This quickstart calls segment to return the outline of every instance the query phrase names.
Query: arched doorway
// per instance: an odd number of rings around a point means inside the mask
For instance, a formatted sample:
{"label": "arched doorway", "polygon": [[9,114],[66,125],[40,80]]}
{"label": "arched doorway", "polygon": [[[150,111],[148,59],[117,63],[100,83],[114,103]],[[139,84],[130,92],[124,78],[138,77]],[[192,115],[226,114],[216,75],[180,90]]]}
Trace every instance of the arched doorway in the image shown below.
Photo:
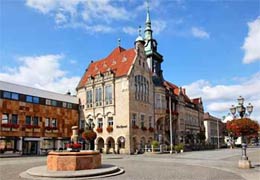
{"label": "arched doorway", "polygon": [[120,136],[117,140],[118,148],[118,152],[119,154],[124,153],[125,149],[125,138],[122,136]]}
{"label": "arched doorway", "polygon": [[137,141],[136,137],[133,137],[132,140],[132,152],[130,152],[134,154],[138,152]]}
{"label": "arched doorway", "polygon": [[101,153],[103,152],[104,145],[104,141],[102,137],[99,137],[96,142],[98,143],[96,143],[97,147],[96,149]]}
{"label": "arched doorway", "polygon": [[141,152],[145,152],[145,138],[143,136],[140,141],[140,146]]}
{"label": "arched doorway", "polygon": [[106,152],[109,153],[115,153],[115,142],[113,138],[112,137],[108,137],[106,141],[107,147]]}

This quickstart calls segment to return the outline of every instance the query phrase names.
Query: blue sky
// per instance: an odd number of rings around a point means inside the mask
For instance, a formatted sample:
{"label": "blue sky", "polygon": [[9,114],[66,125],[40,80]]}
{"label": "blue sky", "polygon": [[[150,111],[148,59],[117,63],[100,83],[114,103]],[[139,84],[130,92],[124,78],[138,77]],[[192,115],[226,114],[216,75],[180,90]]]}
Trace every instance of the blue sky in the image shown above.
{"label": "blue sky", "polygon": [[[144,26],[146,15],[146,1],[136,0],[99,0],[95,1],[83,0],[72,1],[64,0],[57,1],[51,0],[40,1],[36,0],[17,1],[2,0],[0,6],[1,10],[0,17],[0,63],[0,80],[4,80],[63,93],[74,88],[91,60],[98,60],[108,55],[117,45],[117,39],[121,38],[121,46],[125,48],[132,48],[136,37],[139,25]],[[167,1],[151,0],[150,5],[153,34],[159,45],[158,50],[164,56],[163,69],[165,78],[179,86],[187,87],[187,93],[192,97],[202,96],[205,110],[219,116],[226,115],[231,104],[235,104],[237,96],[242,95],[256,107],[252,116],[260,121],[260,17],[260,0],[236,1],[201,0],[185,1],[186,0]]]}

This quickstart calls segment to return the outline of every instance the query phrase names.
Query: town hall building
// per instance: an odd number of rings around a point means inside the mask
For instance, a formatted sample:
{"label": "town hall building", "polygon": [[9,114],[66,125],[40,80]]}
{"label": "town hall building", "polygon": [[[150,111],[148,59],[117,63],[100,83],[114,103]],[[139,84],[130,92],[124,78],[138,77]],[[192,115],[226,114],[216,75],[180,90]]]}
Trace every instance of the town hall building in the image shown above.
{"label": "town hall building", "polygon": [[[120,46],[116,47],[108,56],[100,60],[91,62],[87,68],[77,87],[77,96],[79,99],[80,115],[80,128],[84,127],[85,122],[92,122],[96,125],[94,129],[97,133],[97,137],[95,141],[95,149],[108,153],[124,153],[131,154],[143,150],[145,146],[148,148],[153,140],[157,140],[161,144],[173,145],[178,143],[195,144],[200,142],[199,134],[204,132],[203,119],[204,112],[201,98],[192,99],[187,96],[184,88],[179,87],[164,79],[161,65],[163,61],[163,57],[157,50],[157,41],[153,38],[151,22],[149,9],[148,8],[143,38],[139,29],[139,34],[134,43],[134,48],[129,49],[125,49]],[[170,134],[170,126],[174,132]]]}

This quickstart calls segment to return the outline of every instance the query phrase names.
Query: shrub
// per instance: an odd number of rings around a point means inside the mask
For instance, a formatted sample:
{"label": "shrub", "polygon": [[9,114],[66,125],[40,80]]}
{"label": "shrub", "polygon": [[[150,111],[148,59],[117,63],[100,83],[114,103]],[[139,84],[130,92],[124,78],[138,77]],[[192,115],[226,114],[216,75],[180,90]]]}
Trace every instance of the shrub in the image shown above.
{"label": "shrub", "polygon": [[159,146],[159,142],[157,141],[152,141],[151,145],[155,148],[158,148]]}
{"label": "shrub", "polygon": [[184,144],[180,143],[180,144],[174,146],[174,148],[176,152],[181,152],[179,151],[184,150]]}

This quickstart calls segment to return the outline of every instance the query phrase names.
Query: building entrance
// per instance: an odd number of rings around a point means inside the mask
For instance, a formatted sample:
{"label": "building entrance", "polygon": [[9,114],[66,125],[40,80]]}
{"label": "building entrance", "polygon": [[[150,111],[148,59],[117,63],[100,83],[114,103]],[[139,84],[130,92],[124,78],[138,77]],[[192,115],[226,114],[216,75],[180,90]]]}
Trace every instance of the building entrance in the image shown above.
{"label": "building entrance", "polygon": [[37,155],[38,151],[38,141],[24,141],[23,146],[23,154]]}

